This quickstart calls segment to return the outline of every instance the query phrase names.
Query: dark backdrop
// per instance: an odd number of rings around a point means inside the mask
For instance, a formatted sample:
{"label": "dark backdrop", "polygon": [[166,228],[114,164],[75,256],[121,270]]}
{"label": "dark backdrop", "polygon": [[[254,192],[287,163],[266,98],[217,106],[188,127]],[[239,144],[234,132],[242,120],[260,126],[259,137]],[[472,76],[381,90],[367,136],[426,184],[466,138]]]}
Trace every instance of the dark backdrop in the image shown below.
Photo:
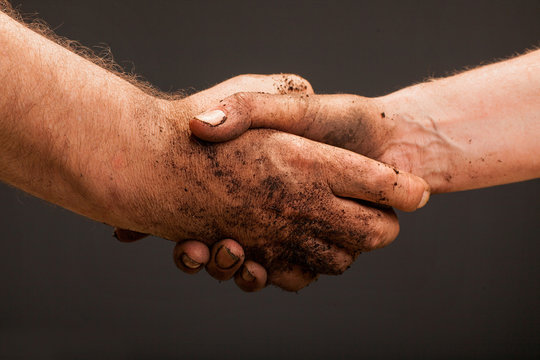
{"label": "dark backdrop", "polygon": [[[358,358],[377,359],[538,358],[540,354],[540,303],[539,278],[540,180],[475,191],[435,196],[427,207],[413,214],[400,214],[402,233],[391,247],[363,255],[343,277],[324,277],[297,295],[270,288],[255,294],[242,294],[231,281],[219,284],[204,273],[191,277],[178,272],[172,261],[172,242],[152,238],[136,244],[120,244],[111,237],[111,229],[4,186],[0,186],[1,261],[0,266],[0,358],[33,359],[214,359],[270,359],[287,358],[335,359]],[[381,95],[421,80],[514,54],[540,43],[540,1],[369,2],[181,1],[69,1],[19,0],[23,12],[36,12],[60,34],[90,46],[108,44],[119,63],[135,71],[163,90],[203,89],[237,74],[291,72],[306,76],[317,91]]]}

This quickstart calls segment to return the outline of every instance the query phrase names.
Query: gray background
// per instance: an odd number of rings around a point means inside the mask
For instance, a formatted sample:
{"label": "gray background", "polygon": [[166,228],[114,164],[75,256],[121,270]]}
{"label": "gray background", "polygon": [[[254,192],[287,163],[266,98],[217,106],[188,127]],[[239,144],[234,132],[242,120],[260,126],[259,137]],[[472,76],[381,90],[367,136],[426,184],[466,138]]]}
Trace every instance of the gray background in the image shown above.
{"label": "gray background", "polygon": [[[540,250],[540,180],[434,197],[427,207],[413,214],[400,214],[402,232],[393,246],[362,256],[343,277],[324,277],[297,295],[270,288],[255,294],[243,294],[230,282],[219,284],[204,273],[191,277],[176,270],[171,258],[173,243],[153,238],[134,244],[118,244],[111,236],[111,229],[0,184],[1,261],[0,266],[0,358],[47,359],[131,359],[294,358],[329,359],[362,358],[377,359],[536,358],[540,357],[540,303],[538,254]],[[108,44],[119,63],[135,71],[163,90],[202,89],[237,74],[291,72],[306,76],[318,91],[381,95],[421,80],[510,55],[540,43],[540,1],[389,2],[305,2],[63,1],[25,0],[21,8],[24,12],[36,12],[60,34],[90,46]]]}

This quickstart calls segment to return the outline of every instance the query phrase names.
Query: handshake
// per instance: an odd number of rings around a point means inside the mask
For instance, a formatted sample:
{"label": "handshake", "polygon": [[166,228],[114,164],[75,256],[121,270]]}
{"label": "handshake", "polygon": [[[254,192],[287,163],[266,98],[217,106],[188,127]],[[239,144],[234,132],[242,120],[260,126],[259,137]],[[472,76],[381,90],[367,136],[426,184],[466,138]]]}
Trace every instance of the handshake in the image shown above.
{"label": "handshake", "polygon": [[123,199],[129,193],[124,213],[137,215],[125,226],[137,232],[116,229],[115,236],[122,241],[131,241],[149,233],[177,241],[173,256],[178,267],[188,273],[194,273],[206,266],[207,271],[218,280],[227,280],[234,276],[238,286],[245,291],[255,291],[270,283],[292,291],[301,289],[322,274],[342,274],[360,253],[385,246],[395,239],[400,228],[392,207],[406,211],[413,211],[425,205],[430,196],[430,184],[410,172],[417,172],[421,161],[416,150],[410,148],[411,139],[396,139],[399,117],[382,100],[350,95],[315,95],[308,81],[294,75],[243,75],[169,105],[175,107],[174,116],[163,116],[158,124],[150,121],[138,122],[145,132],[134,143],[149,141],[155,144],[152,151],[141,153],[127,148],[122,162],[138,165],[122,168],[127,172],[144,168],[145,176],[121,175],[127,178],[139,178],[132,191],[121,190]]}
{"label": "handshake", "polygon": [[[181,100],[162,99],[149,108],[162,109],[137,119],[132,144],[147,144],[143,150],[138,146],[129,146],[113,157],[112,164],[119,164],[120,177],[126,180],[126,186],[114,192],[119,199],[122,228],[115,231],[117,239],[130,242],[151,234],[175,241],[174,261],[181,270],[192,275],[205,267],[209,274],[221,281],[233,278],[243,291],[256,291],[270,284],[296,292],[323,274],[334,275],[343,273],[361,253],[386,246],[398,236],[399,226],[394,209],[413,211],[424,206],[432,193],[442,193],[488,186],[538,176],[538,165],[533,165],[534,152],[528,153],[516,173],[508,173],[507,161],[517,163],[510,153],[485,131],[484,119],[476,120],[474,105],[465,115],[460,114],[471,98],[453,96],[486,69],[478,69],[455,77],[418,85],[378,98],[369,98],[353,95],[315,95],[308,81],[296,75],[243,75]],[[524,136],[504,124],[501,128],[517,139]],[[493,132],[505,122],[491,122]],[[452,97],[455,104],[446,104]]]}
{"label": "handshake", "polygon": [[150,234],[177,242],[173,256],[178,267],[189,274],[204,268],[219,281],[233,278],[244,291],[256,291],[270,283],[295,292],[323,274],[335,275],[344,272],[360,253],[382,247],[395,240],[400,228],[393,208],[411,212],[425,205],[431,194],[465,190],[531,179],[540,176],[540,50],[446,78],[418,84],[381,97],[369,98],[353,95],[316,95],[307,81],[295,75],[242,75],[181,100],[157,93],[134,80],[105,69],[37,33],[0,11],[0,74],[0,180],[92,219],[116,226],[115,236],[122,241],[133,241]]}
{"label": "handshake", "polygon": [[[353,95],[316,95],[307,81],[296,75],[243,75],[181,100],[158,99],[160,112],[137,119],[134,144],[152,144],[144,149],[131,145],[112,159],[111,164],[121,164],[118,170],[128,186],[114,192],[118,197],[125,230],[117,229],[114,234],[120,241],[132,241],[151,234],[175,241],[174,260],[182,271],[192,274],[204,268],[217,280],[228,280],[234,276],[236,284],[245,291],[256,291],[271,283],[292,292],[301,289],[322,274],[333,275],[342,274],[361,253],[388,245],[398,236],[399,224],[393,208],[411,212],[424,206],[432,194],[488,186],[524,178],[523,171],[528,168],[530,178],[535,170],[524,164],[517,174],[507,174],[503,161],[513,160],[508,151],[482,133],[482,121],[475,119],[474,106],[464,116],[458,115],[471,99],[467,95],[455,99],[454,94],[483,70],[479,69],[456,77],[411,87],[380,98],[369,98]],[[453,98],[456,104],[445,104],[447,98]]]}

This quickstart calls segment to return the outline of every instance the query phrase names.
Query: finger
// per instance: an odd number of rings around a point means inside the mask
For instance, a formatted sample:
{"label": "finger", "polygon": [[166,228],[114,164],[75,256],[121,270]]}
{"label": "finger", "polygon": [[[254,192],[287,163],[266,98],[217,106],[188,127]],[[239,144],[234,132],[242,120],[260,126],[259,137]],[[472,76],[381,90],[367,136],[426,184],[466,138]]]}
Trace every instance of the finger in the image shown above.
{"label": "finger", "polygon": [[405,211],[413,211],[424,206],[430,198],[430,188],[426,181],[412,174],[400,171],[388,165],[347,150],[332,147],[328,147],[320,152],[320,163],[321,171],[326,178],[331,189],[336,196],[364,200],[393,207]]}
{"label": "finger", "polygon": [[245,260],[244,264],[240,270],[236,272],[235,278],[235,282],[239,288],[246,292],[253,292],[258,291],[262,289],[266,286],[267,280],[267,273],[265,269],[259,264],[255,262],[250,260]]}
{"label": "finger", "polygon": [[251,128],[269,128],[301,136],[319,142],[350,150],[377,160],[383,155],[383,149],[387,144],[389,136],[395,129],[395,123],[390,116],[386,116],[380,101],[355,95],[329,95],[295,94],[282,95],[250,93],[237,93],[225,99],[217,105],[198,115],[190,120],[190,128],[193,134],[203,140],[217,142],[232,140]]}
{"label": "finger", "polygon": [[399,233],[399,223],[396,215],[392,208],[378,208],[362,204],[357,201],[349,199],[335,198],[332,205],[336,210],[331,209],[332,213],[336,216],[340,215],[342,225],[339,233],[335,233],[332,239],[333,243],[345,249],[347,253],[352,255],[353,259],[357,257],[360,253],[377,249],[388,245],[395,240]]}
{"label": "finger", "polygon": [[146,234],[134,231],[119,228],[115,228],[113,234],[114,237],[121,242],[133,242],[139,240],[148,236],[148,234]]}
{"label": "finger", "polygon": [[[343,248],[340,248],[333,244],[318,239],[308,238],[298,245],[305,255],[298,265],[304,268],[312,270],[315,273],[330,275],[337,275],[341,274],[348,269],[353,261],[353,256]],[[298,261],[298,257],[294,258]]]}
{"label": "finger", "polygon": [[294,94],[283,95],[252,93],[238,93],[228,97],[217,105],[207,108],[205,112],[190,120],[190,128],[194,135],[206,141],[219,142],[234,139],[250,128],[270,128],[301,136],[316,141],[355,151],[373,158],[381,155],[380,148],[395,127],[395,123],[390,116],[386,116],[380,101],[359,96],[342,94],[336,95]]}
{"label": "finger", "polygon": [[267,94],[241,92],[227,97],[217,105],[203,113],[196,116],[190,121],[190,128],[194,135],[206,141],[219,142],[231,140],[237,137],[250,128],[271,128],[303,136],[306,128],[313,120],[320,102],[324,97],[306,94],[293,96],[282,96]]}
{"label": "finger", "polygon": [[269,274],[269,283],[279,287],[287,291],[293,291],[295,292],[300,290],[308,285],[313,281],[317,279],[318,275],[308,271],[304,270],[300,267],[295,264],[288,269],[276,272]]}
{"label": "finger", "polygon": [[[384,138],[381,134],[388,131],[387,120],[373,121],[367,114],[376,110],[371,109],[365,98],[352,95],[299,95],[279,96],[266,94],[238,93],[226,99],[216,107],[192,119],[189,124],[193,134],[204,140],[216,142],[234,139],[250,128],[266,127],[284,131],[377,157],[381,147],[379,138]],[[377,161],[342,150],[326,147],[326,160],[330,159],[326,170],[340,176],[342,170],[346,170],[346,176],[338,181],[331,181],[332,188],[338,196],[350,197],[396,207],[404,211],[412,211],[424,206],[429,199],[430,191],[428,184],[422,179],[411,174],[400,171]]]}
{"label": "finger", "polygon": [[313,89],[308,81],[297,75],[290,74],[257,75],[255,74],[247,74],[234,77],[216,85],[213,87],[190,96],[188,99],[191,106],[191,110],[195,115],[209,108],[218,104],[220,100],[239,92],[250,92],[274,94],[290,94],[294,93],[305,94],[313,94]]}
{"label": "finger", "polygon": [[230,239],[226,239],[216,243],[212,247],[210,259],[206,267],[208,273],[215,278],[222,281],[230,279],[240,267],[243,263],[245,257],[243,249],[236,241]]}
{"label": "finger", "polygon": [[202,242],[190,240],[191,241],[180,242],[176,244],[173,254],[174,261],[177,267],[184,272],[190,274],[194,274],[201,270],[208,263],[210,256],[210,252],[207,246]]}

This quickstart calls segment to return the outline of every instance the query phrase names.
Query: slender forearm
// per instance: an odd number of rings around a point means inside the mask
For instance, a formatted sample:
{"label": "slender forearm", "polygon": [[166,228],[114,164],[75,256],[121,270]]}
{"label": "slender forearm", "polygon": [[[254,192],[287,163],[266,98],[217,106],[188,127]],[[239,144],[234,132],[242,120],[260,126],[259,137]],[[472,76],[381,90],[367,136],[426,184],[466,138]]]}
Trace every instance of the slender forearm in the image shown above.
{"label": "slender forearm", "polygon": [[447,78],[412,86],[379,99],[386,114],[399,125],[395,127],[392,139],[388,144],[385,160],[425,178],[431,184],[434,192],[449,192],[495,185],[530,179],[540,176],[540,109],[540,50],[506,61],[486,66]]}
{"label": "slender forearm", "polygon": [[98,220],[107,221],[103,214],[110,214],[115,189],[120,182],[129,180],[116,177],[115,168],[127,166],[121,150],[138,145],[130,143],[131,134],[137,130],[136,119],[142,117],[141,109],[148,109],[153,103],[151,98],[126,81],[27,28],[0,11],[0,179],[32,194]]}

